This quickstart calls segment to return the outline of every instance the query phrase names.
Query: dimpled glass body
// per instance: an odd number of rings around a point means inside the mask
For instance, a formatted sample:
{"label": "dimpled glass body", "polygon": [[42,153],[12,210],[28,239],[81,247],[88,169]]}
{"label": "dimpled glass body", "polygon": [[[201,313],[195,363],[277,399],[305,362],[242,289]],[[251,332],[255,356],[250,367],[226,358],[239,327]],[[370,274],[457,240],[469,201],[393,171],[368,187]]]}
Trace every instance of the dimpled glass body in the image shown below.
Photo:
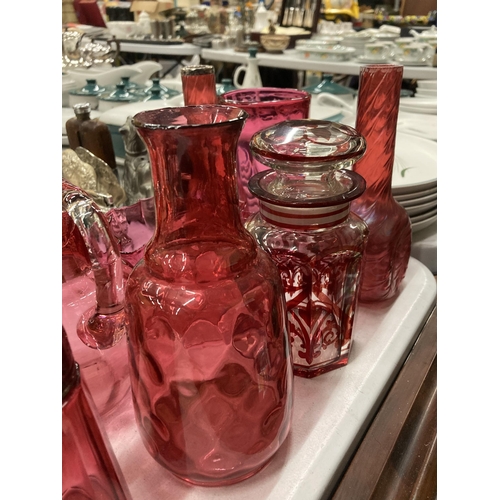
{"label": "dimpled glass body", "polygon": [[342,223],[321,229],[291,229],[278,226],[264,219],[260,213],[249,218],[246,226],[262,248],[270,254],[279,269],[285,292],[287,306],[288,326],[291,341],[294,373],[299,376],[310,378],[346,365],[352,345],[352,329],[357,304],[362,256],[365,247],[368,230],[363,221],[352,213]]}
{"label": "dimpled glass body", "polygon": [[395,153],[396,133],[403,66],[378,64],[362,67],[360,74],[356,129],[365,138],[367,145],[366,154],[353,166],[353,170],[366,179],[366,189],[364,194],[352,202],[351,209],[367,223],[370,231],[367,246],[363,260],[363,274],[360,293],[360,301],[373,302],[385,300],[394,297],[405,275],[411,253],[411,224],[407,212],[393,197],[391,187]]}
{"label": "dimpled glass body", "polygon": [[126,294],[130,322],[129,353],[133,401],[140,434],[150,454],[162,465],[181,479],[199,485],[222,485],[237,482],[253,475],[271,459],[288,434],[291,414],[293,373],[286,327],[286,308],[278,272],[269,256],[260,249],[240,221],[235,173],[237,139],[246,116],[242,110],[221,106],[192,106],[139,113],[133,119],[148,148],[151,160],[157,219],[156,231],[141,260],[129,276]]}

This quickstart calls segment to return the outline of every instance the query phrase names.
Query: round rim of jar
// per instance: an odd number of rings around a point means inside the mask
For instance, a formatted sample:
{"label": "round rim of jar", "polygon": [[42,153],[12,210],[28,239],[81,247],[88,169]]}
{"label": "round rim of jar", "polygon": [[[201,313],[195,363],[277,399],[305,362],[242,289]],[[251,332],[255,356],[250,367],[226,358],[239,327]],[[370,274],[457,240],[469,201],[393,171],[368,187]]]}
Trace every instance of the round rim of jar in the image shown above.
{"label": "round rim of jar", "polygon": [[335,174],[342,175],[351,183],[350,188],[345,192],[334,196],[304,200],[297,200],[285,199],[269,192],[262,187],[263,181],[272,176],[278,175],[278,172],[271,170],[266,170],[253,175],[248,182],[248,188],[256,197],[270,204],[295,208],[301,208],[322,207],[345,204],[350,202],[362,195],[366,188],[366,180],[359,174],[350,170],[339,169],[334,171]]}
{"label": "round rim of jar", "polygon": [[181,68],[181,76],[202,75],[211,74],[215,74],[215,70],[214,66],[210,65],[189,65]]}
{"label": "round rim of jar", "polygon": [[[289,120],[268,127],[254,134],[249,145],[252,153],[258,161],[273,169],[288,171],[302,170],[305,163],[308,169],[319,170],[327,170],[335,168],[345,168],[350,166],[364,155],[366,150],[366,141],[355,129],[349,126],[339,123],[322,120],[308,119]],[[328,154],[313,156],[310,149],[306,152],[302,152],[296,147],[289,152],[285,144],[300,144],[299,141],[278,142],[273,138],[279,133],[281,137],[290,138],[294,129],[304,134],[308,131],[317,131],[320,127],[331,133],[336,133],[343,142],[336,141],[330,145],[332,153]],[[318,152],[329,145],[326,142],[322,144],[318,143]],[[307,140],[303,140],[303,149],[307,148]],[[338,146],[344,146],[344,151],[340,152]]]}
{"label": "round rim of jar", "polygon": [[[229,91],[221,96],[222,103],[226,105],[243,106],[250,105],[253,107],[268,107],[271,103],[274,107],[278,103],[281,105],[291,102],[310,100],[312,96],[308,92],[301,90],[289,88],[262,87],[260,88],[238,89]],[[256,98],[268,97],[273,95],[279,95],[278,99],[260,100]]]}
{"label": "round rim of jar", "polygon": [[[152,130],[168,130],[198,127],[197,128],[205,127],[223,126],[229,123],[243,121],[247,120],[248,114],[243,110],[233,106],[215,105],[205,105],[174,107],[169,107],[152,110],[141,111],[132,117],[132,123],[135,127]],[[205,116],[212,119],[200,122],[205,113],[211,111],[212,113]],[[194,117],[198,123],[193,120]]]}

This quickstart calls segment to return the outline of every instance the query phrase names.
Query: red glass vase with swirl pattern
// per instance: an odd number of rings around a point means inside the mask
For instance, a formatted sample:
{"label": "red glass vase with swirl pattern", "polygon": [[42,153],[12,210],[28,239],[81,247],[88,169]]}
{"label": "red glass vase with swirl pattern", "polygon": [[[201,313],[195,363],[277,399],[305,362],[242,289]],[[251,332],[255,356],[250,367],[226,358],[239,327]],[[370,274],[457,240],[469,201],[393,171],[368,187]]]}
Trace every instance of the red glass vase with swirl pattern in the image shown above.
{"label": "red glass vase with swirl pattern", "polygon": [[400,93],[403,74],[403,66],[378,64],[361,67],[356,124],[355,128],[365,139],[367,144],[366,153],[362,159],[353,166],[353,170],[366,179],[366,191],[351,204],[351,209],[367,223],[370,231],[363,261],[360,302],[376,302],[394,297],[405,275],[411,253],[411,224],[407,212],[393,197],[391,188],[395,150]]}
{"label": "red glass vase with swirl pattern", "polygon": [[183,480],[198,485],[224,485],[247,479],[265,466],[286,438],[290,426],[293,372],[286,326],[286,307],[278,272],[271,259],[256,243],[242,225],[239,214],[236,180],[236,151],[238,138],[247,114],[234,106],[202,105],[141,112],[132,119],[149,151],[155,188],[156,230],[143,258],[132,271],[127,282],[126,299],[130,323],[129,346],[131,388],[138,428],[149,453],[164,467]]}

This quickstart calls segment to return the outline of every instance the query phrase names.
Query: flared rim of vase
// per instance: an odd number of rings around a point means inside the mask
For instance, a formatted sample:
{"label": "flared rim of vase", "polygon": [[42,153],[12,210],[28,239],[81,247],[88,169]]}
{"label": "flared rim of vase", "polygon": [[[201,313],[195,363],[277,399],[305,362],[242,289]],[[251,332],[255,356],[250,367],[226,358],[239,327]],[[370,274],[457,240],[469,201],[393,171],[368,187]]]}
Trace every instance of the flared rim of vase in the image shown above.
{"label": "flared rim of vase", "polygon": [[167,130],[189,128],[197,127],[198,128],[220,126],[247,120],[248,114],[243,110],[232,106],[218,105],[198,105],[196,106],[170,107],[153,110],[149,110],[140,112],[135,115],[132,120],[133,125],[138,128],[153,130]]}

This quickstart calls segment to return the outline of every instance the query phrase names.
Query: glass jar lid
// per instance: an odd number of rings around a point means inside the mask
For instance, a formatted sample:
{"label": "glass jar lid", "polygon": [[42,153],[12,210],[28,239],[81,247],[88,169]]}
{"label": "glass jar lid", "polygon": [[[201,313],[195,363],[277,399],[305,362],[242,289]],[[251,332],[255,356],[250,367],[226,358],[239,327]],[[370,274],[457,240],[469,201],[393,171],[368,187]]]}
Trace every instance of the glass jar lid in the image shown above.
{"label": "glass jar lid", "polygon": [[308,210],[323,207],[343,206],[347,213],[350,202],[362,195],[366,188],[366,183],[363,177],[351,170],[337,169],[320,176],[310,176],[306,174],[296,175],[290,175],[270,170],[259,172],[249,179],[248,188],[261,201],[261,208],[266,206],[283,207],[288,207],[289,211],[294,208],[291,213],[304,214],[304,209]]}
{"label": "glass jar lid", "polygon": [[337,168],[349,168],[364,155],[366,148],[366,141],[354,128],[342,124],[323,120],[303,119],[284,121],[260,131],[253,136],[250,142],[250,149],[257,160],[274,170],[288,172],[326,172]]}

